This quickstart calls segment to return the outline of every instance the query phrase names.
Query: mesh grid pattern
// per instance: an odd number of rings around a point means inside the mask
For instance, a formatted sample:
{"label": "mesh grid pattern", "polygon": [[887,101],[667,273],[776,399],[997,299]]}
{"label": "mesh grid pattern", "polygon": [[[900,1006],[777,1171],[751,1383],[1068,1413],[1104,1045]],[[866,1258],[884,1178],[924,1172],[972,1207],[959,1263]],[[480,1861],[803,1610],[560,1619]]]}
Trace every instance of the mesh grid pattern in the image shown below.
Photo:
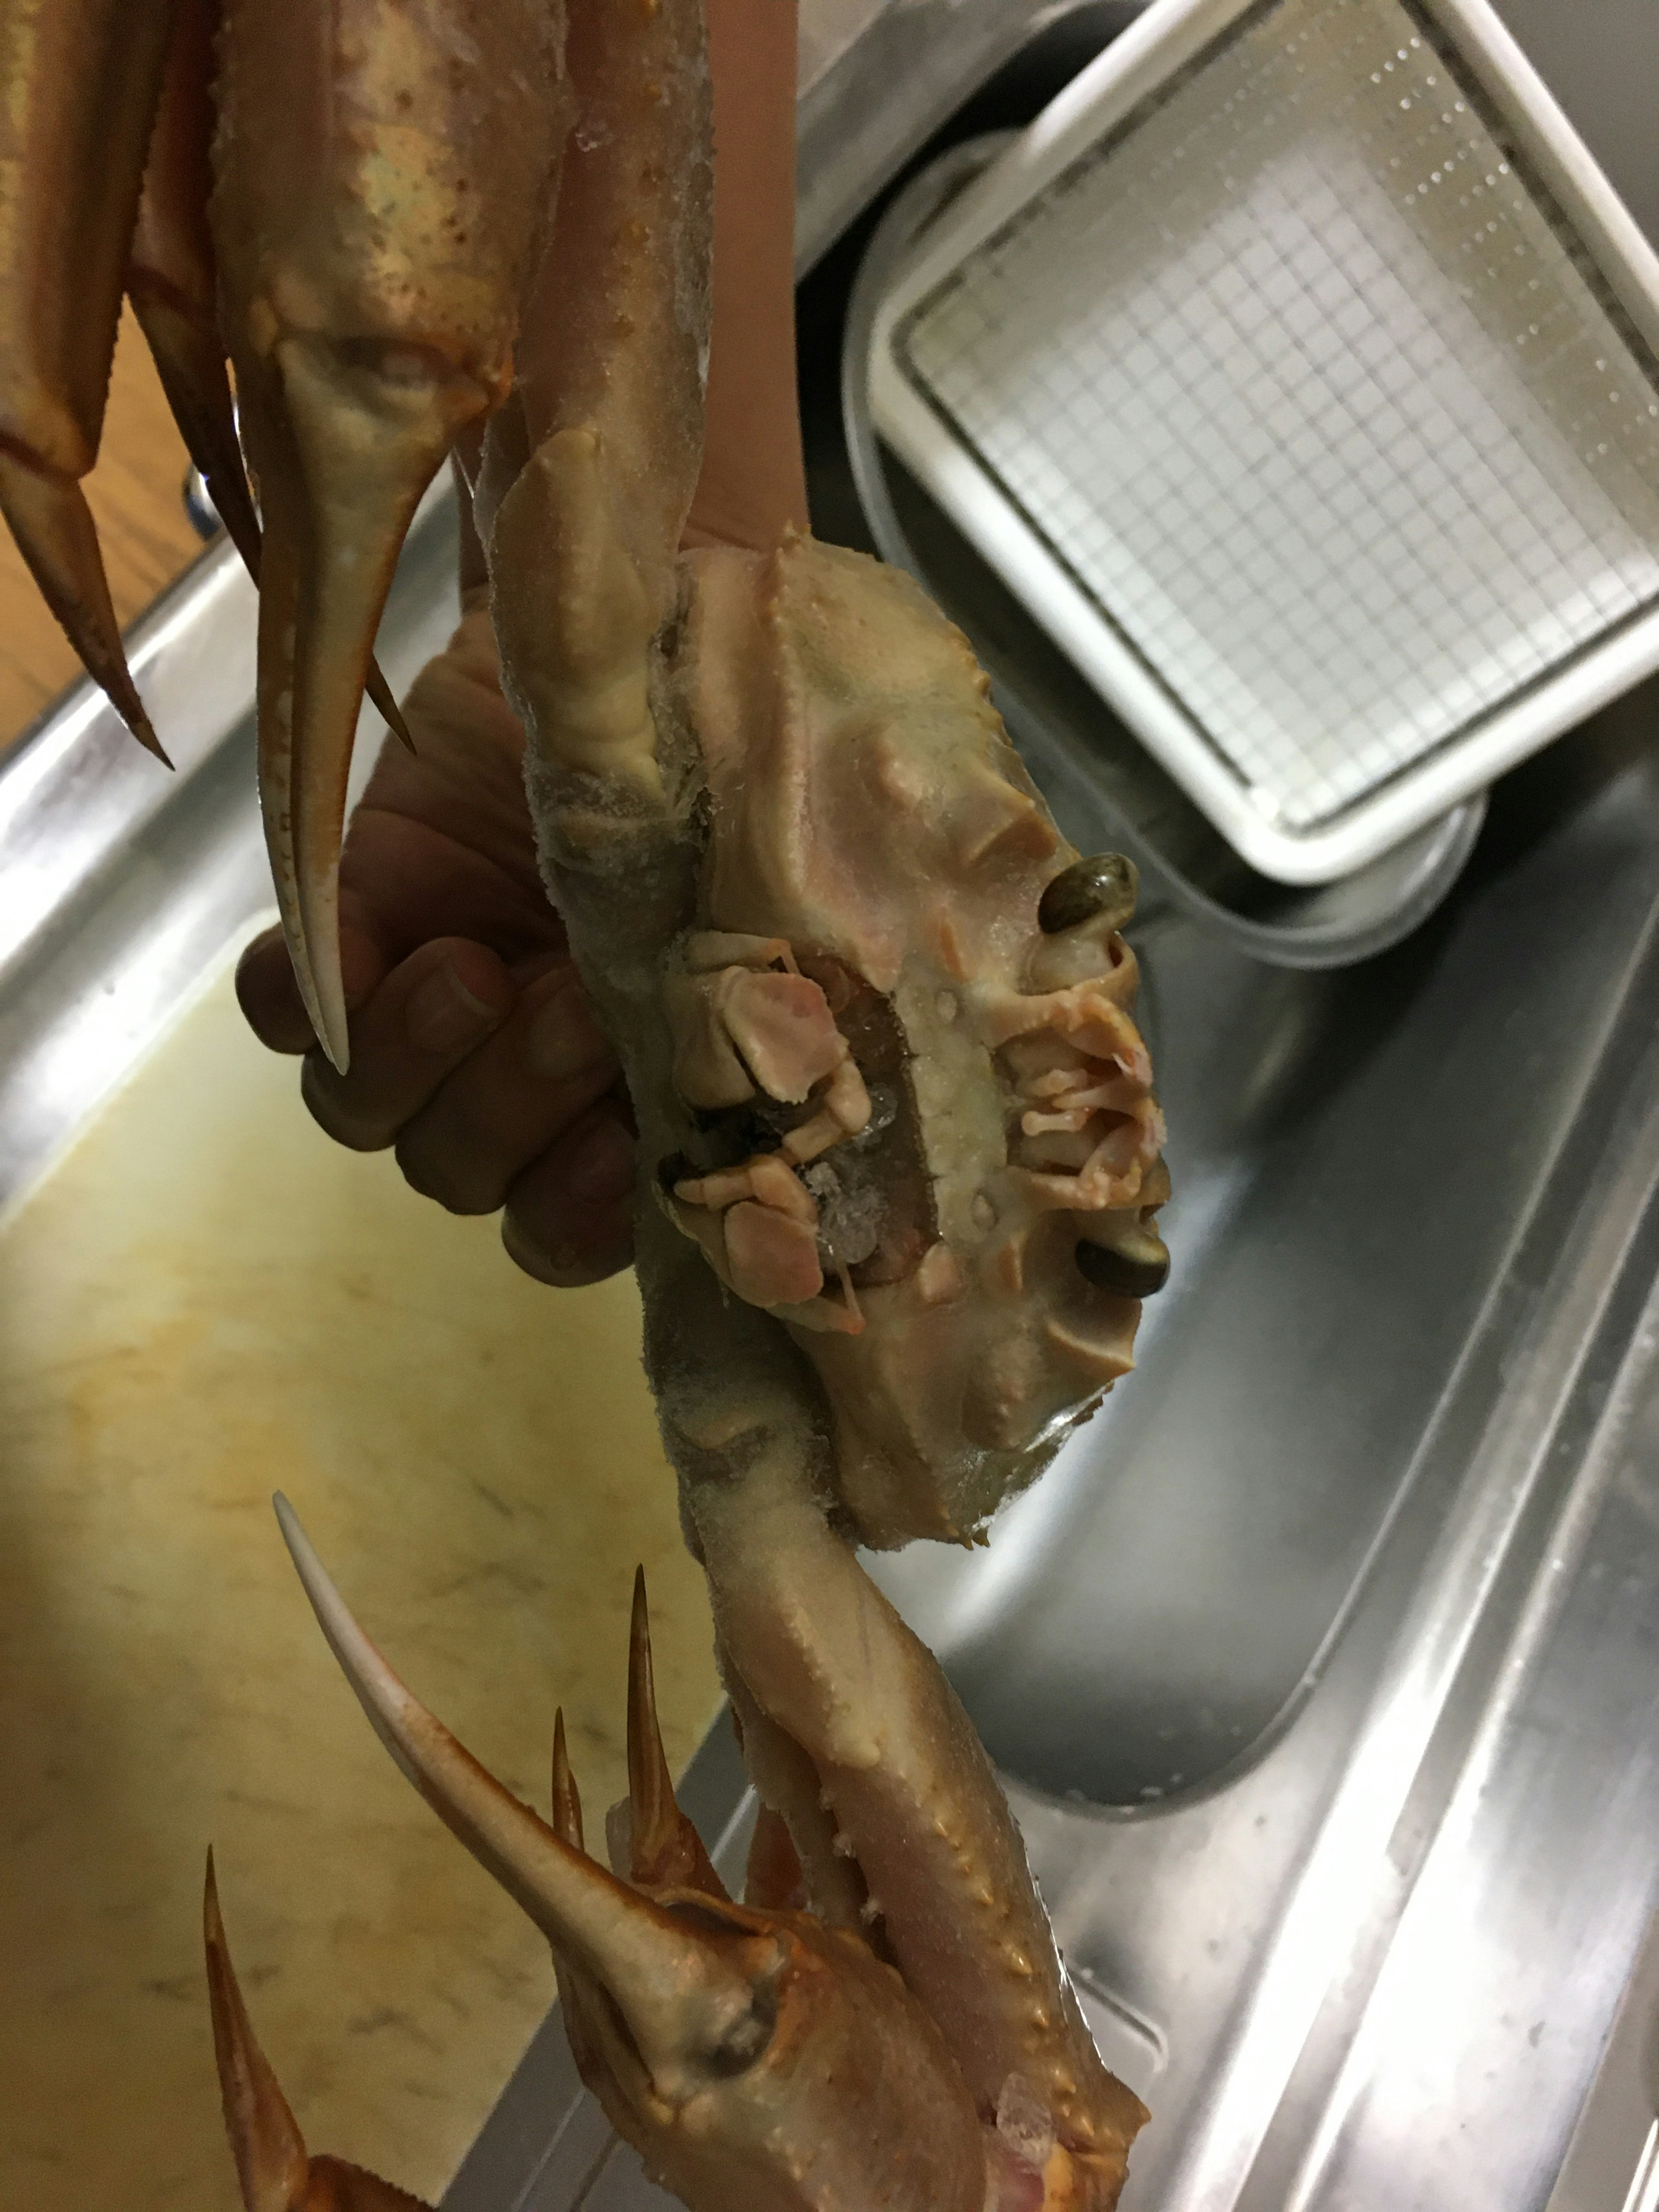
{"label": "mesh grid pattern", "polygon": [[897,335],[898,364],[1227,762],[1261,813],[1291,831],[1321,827],[1659,599],[1659,370],[1613,305],[1560,213],[1526,177],[1409,0],[1271,0],[1030,203],[913,312]]}

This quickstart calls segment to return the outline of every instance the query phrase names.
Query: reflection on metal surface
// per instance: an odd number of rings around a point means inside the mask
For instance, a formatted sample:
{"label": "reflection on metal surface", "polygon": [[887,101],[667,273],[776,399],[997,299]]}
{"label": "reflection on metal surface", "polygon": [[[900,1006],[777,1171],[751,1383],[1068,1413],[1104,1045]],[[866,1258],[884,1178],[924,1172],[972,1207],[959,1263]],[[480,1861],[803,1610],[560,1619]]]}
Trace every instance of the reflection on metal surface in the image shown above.
{"label": "reflection on metal surface", "polygon": [[1659,2121],[1655,2121],[1650,2128],[1642,2155],[1621,2212],[1655,2212],[1659,2206]]}
{"label": "reflection on metal surface", "polygon": [[[1079,0],[802,0],[796,265],[802,274],[815,265],[843,230],[921,144],[970,94],[1046,27],[1079,9]],[[1140,14],[1146,0],[1094,0],[1088,12],[1103,19],[1103,40]]]}
{"label": "reflection on metal surface", "polygon": [[1659,1917],[1651,1923],[1547,2206],[1547,2212],[1659,2212]]}

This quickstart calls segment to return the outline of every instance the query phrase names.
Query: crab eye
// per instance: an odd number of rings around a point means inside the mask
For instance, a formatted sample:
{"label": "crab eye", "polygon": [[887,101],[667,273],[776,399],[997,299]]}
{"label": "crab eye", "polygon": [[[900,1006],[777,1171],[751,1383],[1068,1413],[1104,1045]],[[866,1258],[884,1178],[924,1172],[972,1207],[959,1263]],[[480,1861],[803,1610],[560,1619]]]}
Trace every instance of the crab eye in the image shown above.
{"label": "crab eye", "polygon": [[1039,925],[1045,934],[1054,935],[1087,922],[1098,922],[1109,930],[1121,927],[1133,915],[1138,892],[1138,872],[1133,861],[1122,854],[1110,854],[1079,860],[1048,883],[1042,895],[1038,910]]}
{"label": "crab eye", "polygon": [[1138,1299],[1153,1296],[1165,1285],[1170,1272],[1170,1253],[1155,1230],[1139,1224],[1121,1232],[1112,1245],[1081,1238],[1076,1246],[1076,1260],[1079,1271],[1092,1285],[1118,1296]]}

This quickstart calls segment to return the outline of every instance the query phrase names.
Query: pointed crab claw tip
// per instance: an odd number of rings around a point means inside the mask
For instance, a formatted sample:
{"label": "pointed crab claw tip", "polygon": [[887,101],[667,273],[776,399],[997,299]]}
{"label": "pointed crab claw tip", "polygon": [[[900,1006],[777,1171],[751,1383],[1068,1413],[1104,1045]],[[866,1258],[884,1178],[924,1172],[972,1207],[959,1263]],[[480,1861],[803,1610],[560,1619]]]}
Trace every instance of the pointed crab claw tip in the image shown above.
{"label": "pointed crab claw tip", "polygon": [[724,1899],[727,1894],[692,1823],[678,1806],[661,1734],[655,1699],[650,1626],[643,1565],[636,1569],[631,1614],[627,1698],[627,1741],[630,1869],[634,1880],[655,1887],[695,1887]]}
{"label": "pointed crab claw tip", "polygon": [[134,737],[165,767],[173,765],[157,738],[133,682],[113,609],[93,517],[76,481],[14,450],[0,450],[0,506],[20,553],[88,673],[100,686]]}
{"label": "pointed crab claw tip", "polygon": [[562,1706],[556,1709],[552,1765],[552,1825],[556,1834],[578,1851],[586,1848],[580,1792],[568,1758]]}
{"label": "pointed crab claw tip", "polygon": [[[276,874],[283,933],[301,1000],[320,1049],[337,1074],[347,1073],[350,1059],[349,1027],[337,933],[337,864],[330,864],[323,884],[301,885],[294,897],[283,897],[284,878],[279,867]],[[325,918],[319,921],[315,908],[320,899]]]}
{"label": "pointed crab claw tip", "polygon": [[688,2048],[717,2049],[735,2022],[749,2019],[756,1994],[720,1937],[695,1929],[599,1866],[504,1789],[410,1693],[357,1627],[285,1498],[274,1500],[283,1537],[325,1637],[372,1724],[401,1770],[482,1865],[495,1877],[555,1946],[609,1990],[648,2064],[679,2066]]}
{"label": "pointed crab claw tip", "polygon": [[218,1902],[213,1855],[209,1849],[204,1895],[204,1941],[216,2055],[225,2123],[246,2212],[303,2212],[303,2208],[327,2205],[342,2212],[431,2212],[428,2205],[361,2168],[324,2154],[313,2162],[275,2075],[252,2031],[228,1952]]}
{"label": "pointed crab claw tip", "polygon": [[461,428],[484,409],[487,396],[470,376],[378,367],[356,349],[292,333],[276,342],[266,375],[247,380],[241,404],[264,500],[259,644],[259,783],[267,841],[297,980],[316,1034],[334,1067],[344,1073],[349,1054],[338,943],[338,868],[354,741],[365,689],[405,744],[409,737],[395,701],[374,671],[374,641],[406,533],[421,499]]}
{"label": "pointed crab claw tip", "polygon": [[239,2174],[244,2202],[252,2212],[284,2212],[303,2203],[310,2166],[304,2142],[249,2021],[227,1944],[217,1893],[213,1855],[209,1849],[204,1893],[204,1945],[216,2064],[226,2126]]}
{"label": "pointed crab claw tip", "polygon": [[416,750],[413,738],[392,689],[376,660],[371,660],[367,683],[368,696],[392,733],[412,756]]}
{"label": "pointed crab claw tip", "polygon": [[324,1019],[324,1032],[319,1040],[322,1050],[337,1073],[343,1076],[349,1072],[350,1058],[348,1032],[343,1017],[335,1018],[328,1014]]}

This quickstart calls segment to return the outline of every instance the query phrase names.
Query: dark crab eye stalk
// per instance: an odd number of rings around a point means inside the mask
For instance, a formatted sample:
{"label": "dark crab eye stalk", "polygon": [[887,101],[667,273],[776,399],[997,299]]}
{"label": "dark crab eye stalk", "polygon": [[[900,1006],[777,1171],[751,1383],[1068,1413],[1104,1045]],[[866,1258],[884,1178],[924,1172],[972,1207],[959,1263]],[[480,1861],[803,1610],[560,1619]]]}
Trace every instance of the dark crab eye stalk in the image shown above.
{"label": "dark crab eye stalk", "polygon": [[1133,861],[1122,854],[1109,854],[1079,860],[1048,883],[1042,895],[1038,910],[1039,925],[1045,935],[1054,936],[1091,922],[1103,933],[1123,927],[1133,915],[1138,894],[1138,872]]}
{"label": "dark crab eye stalk", "polygon": [[1082,1238],[1076,1246],[1076,1260],[1079,1271],[1092,1285],[1121,1297],[1139,1300],[1157,1294],[1167,1283],[1170,1265],[1169,1251],[1155,1229],[1145,1222],[1135,1222],[1115,1231],[1110,1243]]}

